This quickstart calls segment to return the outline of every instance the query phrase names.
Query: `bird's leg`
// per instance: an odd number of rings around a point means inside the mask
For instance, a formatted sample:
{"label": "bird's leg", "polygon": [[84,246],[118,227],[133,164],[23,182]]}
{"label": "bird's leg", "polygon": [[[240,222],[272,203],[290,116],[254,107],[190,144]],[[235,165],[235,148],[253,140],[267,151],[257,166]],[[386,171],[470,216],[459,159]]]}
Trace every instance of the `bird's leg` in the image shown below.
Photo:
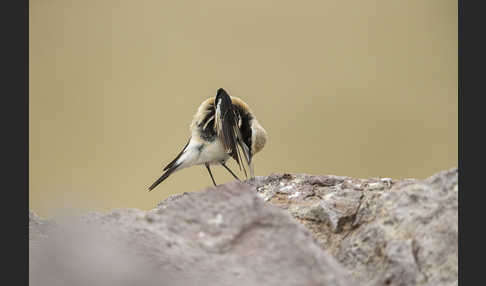
{"label": "bird's leg", "polygon": [[233,177],[239,181],[242,181],[228,168],[224,162],[221,162],[221,165],[227,169],[232,175]]}
{"label": "bird's leg", "polygon": [[218,186],[217,185],[215,181],[211,171],[208,163],[205,163],[205,165],[211,177],[212,181],[214,185],[214,186]]}

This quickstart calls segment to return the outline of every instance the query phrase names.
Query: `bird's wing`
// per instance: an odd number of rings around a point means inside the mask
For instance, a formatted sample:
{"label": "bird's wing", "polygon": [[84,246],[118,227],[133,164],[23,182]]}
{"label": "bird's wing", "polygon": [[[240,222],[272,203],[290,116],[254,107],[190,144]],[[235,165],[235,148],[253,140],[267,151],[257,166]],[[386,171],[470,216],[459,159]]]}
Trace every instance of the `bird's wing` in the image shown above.
{"label": "bird's wing", "polygon": [[226,152],[236,161],[240,169],[243,169],[246,177],[247,175],[246,168],[245,168],[241,154],[242,152],[248,166],[250,164],[249,147],[244,143],[239,125],[240,125],[241,117],[237,110],[232,103],[230,97],[223,89],[219,89],[215,101],[215,125],[218,136],[220,139]]}

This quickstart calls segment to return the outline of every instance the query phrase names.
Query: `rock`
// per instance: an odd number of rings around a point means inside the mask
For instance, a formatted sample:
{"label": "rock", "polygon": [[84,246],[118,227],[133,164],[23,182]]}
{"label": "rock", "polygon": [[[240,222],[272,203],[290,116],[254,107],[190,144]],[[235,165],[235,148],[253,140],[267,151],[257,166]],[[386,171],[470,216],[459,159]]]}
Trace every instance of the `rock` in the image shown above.
{"label": "rock", "polygon": [[[309,231],[286,212],[265,202],[257,196],[250,186],[240,183],[231,183],[199,192],[187,193],[169,198],[153,210],[119,209],[108,214],[88,213],[76,221],[63,221],[53,230],[46,233],[48,237],[34,253],[30,269],[31,285],[229,285],[356,285],[347,273],[332,256],[321,250]],[[33,229],[38,223],[38,218],[31,219]]]}
{"label": "rock", "polygon": [[47,237],[40,241],[30,239],[29,260],[29,285],[36,286],[50,285],[55,286],[68,285],[77,286],[92,285],[96,286],[107,285],[119,285],[123,286],[136,285],[145,285],[149,286],[164,285],[164,281],[172,278],[171,273],[155,271],[150,264],[115,237],[110,235],[99,227],[87,225],[75,220],[71,221],[63,220],[62,224],[57,222],[57,227],[50,229],[47,233]]}
{"label": "rock", "polygon": [[364,285],[457,285],[458,274],[458,169],[453,169],[441,172],[423,181],[411,179],[395,180],[387,178],[355,179],[347,177],[327,176],[293,175],[291,179],[286,175],[274,174],[266,178],[258,178],[253,185],[256,191],[269,202],[274,205],[287,210],[311,231],[323,250],[330,253]]}
{"label": "rock", "polygon": [[154,210],[118,209],[107,214],[91,212],[72,220],[44,220],[29,212],[30,279],[32,285],[244,285],[458,285],[458,169],[453,169],[440,172],[424,180],[380,178],[360,179],[342,176],[318,176],[303,174],[273,174],[267,177],[257,177],[242,183],[232,183],[192,193],[185,192],[165,199]]}

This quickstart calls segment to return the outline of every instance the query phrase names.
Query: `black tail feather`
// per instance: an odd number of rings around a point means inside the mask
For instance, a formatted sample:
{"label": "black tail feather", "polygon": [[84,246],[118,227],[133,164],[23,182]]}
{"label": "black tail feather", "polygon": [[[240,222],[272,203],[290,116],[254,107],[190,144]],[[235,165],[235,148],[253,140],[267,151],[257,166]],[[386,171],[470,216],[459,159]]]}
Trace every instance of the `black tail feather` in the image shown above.
{"label": "black tail feather", "polygon": [[148,191],[151,191],[153,189],[166,179],[178,168],[180,164],[176,164],[178,165],[174,165],[165,171],[162,176],[153,183],[148,189]]}
{"label": "black tail feather", "polygon": [[190,138],[189,138],[186,144],[182,150],[176,157],[176,158],[167,165],[163,170],[164,171],[165,171],[173,167],[177,161],[179,159],[186,149],[190,142]]}

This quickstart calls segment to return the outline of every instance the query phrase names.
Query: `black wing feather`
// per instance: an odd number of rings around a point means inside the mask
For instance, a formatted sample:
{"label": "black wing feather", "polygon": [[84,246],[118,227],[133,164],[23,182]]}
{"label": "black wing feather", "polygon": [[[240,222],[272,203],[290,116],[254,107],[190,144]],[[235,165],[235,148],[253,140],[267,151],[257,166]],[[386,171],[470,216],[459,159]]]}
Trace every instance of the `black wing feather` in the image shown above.
{"label": "black wing feather", "polygon": [[220,122],[218,131],[218,135],[223,144],[224,148],[228,151],[229,155],[236,161],[240,169],[243,169],[246,177],[247,174],[239,148],[242,149],[247,165],[249,164],[248,151],[248,146],[245,151],[243,146],[244,142],[238,123],[242,119],[236,107],[232,103],[231,99],[224,89],[220,88],[218,91],[215,102],[216,110],[216,116],[219,116],[218,121]]}

